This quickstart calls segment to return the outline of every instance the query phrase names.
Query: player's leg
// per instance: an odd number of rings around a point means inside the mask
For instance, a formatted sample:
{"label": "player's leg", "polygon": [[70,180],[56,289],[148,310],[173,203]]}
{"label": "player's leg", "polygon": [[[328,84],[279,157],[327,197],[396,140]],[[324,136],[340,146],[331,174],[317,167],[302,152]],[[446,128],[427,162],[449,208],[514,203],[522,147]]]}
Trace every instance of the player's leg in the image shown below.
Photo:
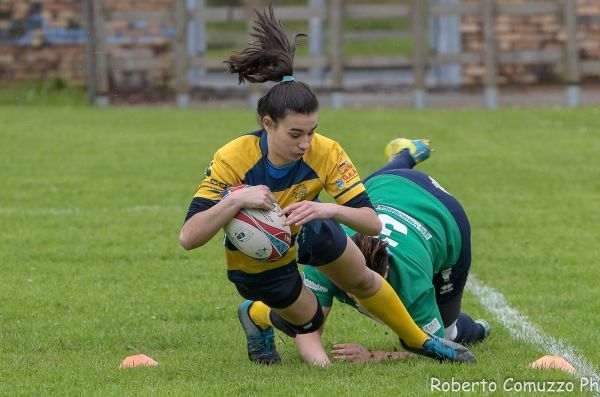
{"label": "player's leg", "polygon": [[384,152],[389,162],[392,162],[397,155],[402,151],[406,149],[408,150],[415,163],[420,163],[429,157],[431,153],[430,146],[430,140],[424,139],[416,139],[412,140],[405,138],[396,138],[389,142],[385,147]]}
{"label": "player's leg", "polygon": [[482,319],[474,320],[468,315],[460,311],[462,296],[462,290],[461,293],[455,296],[451,299],[439,304],[438,305],[446,330],[446,338],[461,344],[471,344],[483,341],[491,333],[491,326],[487,321]]}
{"label": "player's leg", "polygon": [[461,313],[462,298],[471,265],[471,234],[470,225],[466,213],[458,201],[430,179],[431,183],[427,187],[448,209],[456,222],[461,241],[460,253],[457,262],[450,268],[444,270],[434,276],[432,281],[436,292],[436,299],[446,331],[446,338],[462,344],[471,344],[484,340],[489,334],[492,328],[487,321],[482,319],[475,321],[465,313]]}
{"label": "player's leg", "polygon": [[[367,177],[365,181],[374,176],[387,173],[392,173],[396,170],[401,170],[412,169],[416,164],[425,160],[430,156],[431,151],[429,147],[430,141],[428,140],[410,140],[403,138],[399,138],[392,141],[386,148],[386,155],[388,152],[392,154],[388,163]],[[390,148],[393,142],[394,143],[393,150]]]}
{"label": "player's leg", "polygon": [[436,358],[471,362],[475,359],[468,351],[460,346],[449,345],[423,332],[415,323],[393,289],[385,279],[375,272],[366,267],[364,256],[358,248],[345,234],[339,224],[330,220],[321,220],[307,223],[301,232],[298,241],[303,244],[299,251],[299,262],[317,267],[340,288],[356,297],[359,304],[390,327],[413,351]]}
{"label": "player's leg", "polygon": [[238,310],[238,315],[247,338],[248,354],[251,361],[263,364],[271,364],[280,363],[280,358],[275,349],[273,326],[292,337],[300,333],[307,333],[319,330],[324,320],[322,309],[313,293],[304,285],[295,263],[285,267],[262,273],[259,280],[253,280],[249,277],[245,280],[239,279],[234,282],[241,295],[249,300],[242,303]]}

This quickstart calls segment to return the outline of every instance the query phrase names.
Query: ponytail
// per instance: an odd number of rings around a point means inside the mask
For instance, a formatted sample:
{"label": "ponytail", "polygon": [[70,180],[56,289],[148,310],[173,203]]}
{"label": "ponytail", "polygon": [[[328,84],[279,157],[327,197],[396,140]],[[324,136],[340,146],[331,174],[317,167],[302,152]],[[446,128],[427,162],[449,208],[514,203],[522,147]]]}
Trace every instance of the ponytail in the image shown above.
{"label": "ponytail", "polygon": [[[319,106],[316,96],[308,85],[292,78],[294,70],[293,65],[297,37],[306,36],[305,34],[296,34],[290,42],[280,21],[275,18],[271,3],[265,12],[256,11],[257,19],[250,35],[257,40],[243,50],[232,54],[225,62],[228,66],[229,73],[238,75],[239,85],[245,82],[260,83],[270,81],[281,83],[275,85],[259,100],[257,110],[260,119],[267,115],[275,122],[283,118],[290,112],[309,114],[316,112]],[[285,75],[286,79],[282,82]]]}

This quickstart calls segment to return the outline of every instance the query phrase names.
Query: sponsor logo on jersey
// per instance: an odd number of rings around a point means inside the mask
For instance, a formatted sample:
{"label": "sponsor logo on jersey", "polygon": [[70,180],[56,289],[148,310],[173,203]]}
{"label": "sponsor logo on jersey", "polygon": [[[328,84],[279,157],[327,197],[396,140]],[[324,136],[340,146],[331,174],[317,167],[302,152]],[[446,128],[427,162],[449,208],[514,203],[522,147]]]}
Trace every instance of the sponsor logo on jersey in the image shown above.
{"label": "sponsor logo on jersey", "polygon": [[395,208],[384,205],[378,205],[380,204],[374,206],[377,211],[382,211],[391,214],[395,215],[401,219],[405,222],[412,226],[427,240],[431,239],[433,237],[426,228],[419,222],[415,219],[409,215]]}
{"label": "sponsor logo on jersey", "polygon": [[452,268],[450,268],[443,270],[441,273],[442,277],[444,281],[444,283],[448,283],[450,280],[450,275],[452,271]]}
{"label": "sponsor logo on jersey", "polygon": [[310,289],[314,291],[327,292],[328,292],[328,288],[316,283],[312,280],[304,278],[304,284]]}
{"label": "sponsor logo on jersey", "polygon": [[338,171],[342,177],[341,179],[345,182],[347,182],[354,178],[358,176],[357,170],[356,169],[352,163],[348,160],[343,160],[338,166]]}
{"label": "sponsor logo on jersey", "polygon": [[210,184],[216,186],[217,186],[222,189],[225,190],[229,188],[229,185],[217,180],[218,179],[212,178],[209,181]]}
{"label": "sponsor logo on jersey", "polygon": [[342,175],[354,168],[352,163],[348,160],[343,160],[338,166],[338,172]]}
{"label": "sponsor logo on jersey", "polygon": [[345,184],[344,183],[342,179],[338,179],[336,182],[336,187],[339,188],[343,188],[341,187]]}
{"label": "sponsor logo on jersey", "polygon": [[441,325],[436,317],[431,322],[423,326],[422,329],[425,332],[433,335],[434,334],[441,328]]}
{"label": "sponsor logo on jersey", "polygon": [[444,284],[440,289],[440,290],[439,294],[442,295],[446,294],[452,291],[453,291],[453,284],[451,283],[446,283],[448,284]]}

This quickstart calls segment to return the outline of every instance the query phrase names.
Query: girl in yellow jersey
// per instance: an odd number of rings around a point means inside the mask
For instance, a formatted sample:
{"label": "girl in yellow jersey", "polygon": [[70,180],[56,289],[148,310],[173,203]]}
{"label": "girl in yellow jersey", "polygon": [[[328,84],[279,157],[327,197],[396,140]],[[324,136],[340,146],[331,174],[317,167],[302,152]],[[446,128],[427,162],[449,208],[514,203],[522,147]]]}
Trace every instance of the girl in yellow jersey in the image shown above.
{"label": "girl in yellow jersey", "polygon": [[[365,235],[377,235],[382,228],[354,165],[338,143],[317,133],[318,101],[309,86],[293,78],[294,38],[290,44],[279,21],[274,18],[273,11],[270,6],[265,13],[257,12],[258,19],[253,34],[257,41],[244,50],[231,56],[226,62],[231,73],[238,74],[240,82],[278,82],[259,100],[257,108],[261,129],[233,140],[217,151],[191,203],[180,237],[181,245],[188,250],[203,246],[242,208],[261,208],[269,211],[278,202],[290,226],[295,246],[280,260],[273,262],[256,261],[240,252],[226,239],[225,250],[229,279],[233,282],[241,296],[248,300],[239,306],[238,315],[247,337],[249,358],[257,363],[270,364],[281,362],[275,348],[273,326],[291,336],[317,330],[323,324],[323,313],[314,294],[303,284],[296,263],[296,257],[301,263],[316,266],[342,289],[355,295],[360,303],[388,325],[408,345],[429,356],[464,362],[463,347],[453,346],[423,332],[414,322],[389,284],[379,275],[365,266],[365,259],[356,246],[341,230],[340,222]],[[234,191],[221,201],[222,196],[228,187],[246,183],[252,187]],[[319,202],[318,195],[324,190],[334,197],[336,204]]]}

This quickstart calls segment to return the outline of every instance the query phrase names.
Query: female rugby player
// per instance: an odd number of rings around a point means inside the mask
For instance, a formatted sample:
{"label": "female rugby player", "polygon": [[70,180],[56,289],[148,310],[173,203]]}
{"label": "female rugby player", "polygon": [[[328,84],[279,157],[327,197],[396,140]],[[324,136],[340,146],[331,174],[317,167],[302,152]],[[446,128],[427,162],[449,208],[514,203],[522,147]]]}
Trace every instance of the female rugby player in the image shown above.
{"label": "female rugby player", "polygon": [[[357,245],[366,258],[367,266],[383,276],[395,290],[417,325],[428,333],[463,344],[470,344],[479,342],[489,335],[491,328],[486,320],[475,320],[460,311],[463,291],[470,268],[471,258],[469,221],[460,203],[428,175],[412,170],[416,160],[421,161],[429,156],[430,151],[423,140],[392,140],[393,144],[403,143],[410,147],[398,152],[387,165],[365,179],[365,186],[383,226],[379,237],[370,237],[345,227],[345,231]],[[352,295],[339,288],[324,274],[315,268],[304,267],[304,282],[316,295],[323,309],[325,317],[330,313],[334,299],[354,307],[360,312],[377,320],[377,316],[354,299]],[[406,352],[373,352],[358,344],[340,344],[333,347],[332,354],[335,359],[359,362],[399,359],[406,357]],[[330,362],[320,342],[321,329],[316,332],[298,336],[295,341],[303,358],[308,362],[324,365]]]}
{"label": "female rugby player", "polygon": [[[473,356],[462,346],[449,344],[422,331],[414,322],[391,287],[380,275],[366,267],[363,255],[341,229],[340,223],[366,235],[378,235],[381,225],[354,165],[338,143],[317,133],[318,101],[310,86],[293,78],[294,38],[291,44],[270,5],[265,13],[258,12],[253,34],[257,41],[228,58],[229,72],[238,75],[240,82],[277,82],[258,102],[257,111],[261,129],[233,140],[217,151],[191,203],[180,236],[181,245],[188,250],[203,246],[242,208],[259,208],[270,210],[274,203],[278,203],[287,217],[295,244],[283,258],[273,262],[257,261],[236,250],[231,242],[225,239],[225,252],[228,278],[246,300],[238,309],[238,315],[247,337],[248,354],[251,361],[266,364],[279,363],[280,358],[275,348],[273,327],[293,336],[318,330],[323,322],[323,312],[315,296],[302,282],[295,258],[308,265],[316,266],[342,289],[353,294],[359,302],[391,328],[405,343],[424,355],[444,357],[456,361],[473,361]],[[334,197],[336,204],[318,202],[318,195],[323,190]],[[221,201],[225,189],[244,183],[253,187],[234,191]]]}

